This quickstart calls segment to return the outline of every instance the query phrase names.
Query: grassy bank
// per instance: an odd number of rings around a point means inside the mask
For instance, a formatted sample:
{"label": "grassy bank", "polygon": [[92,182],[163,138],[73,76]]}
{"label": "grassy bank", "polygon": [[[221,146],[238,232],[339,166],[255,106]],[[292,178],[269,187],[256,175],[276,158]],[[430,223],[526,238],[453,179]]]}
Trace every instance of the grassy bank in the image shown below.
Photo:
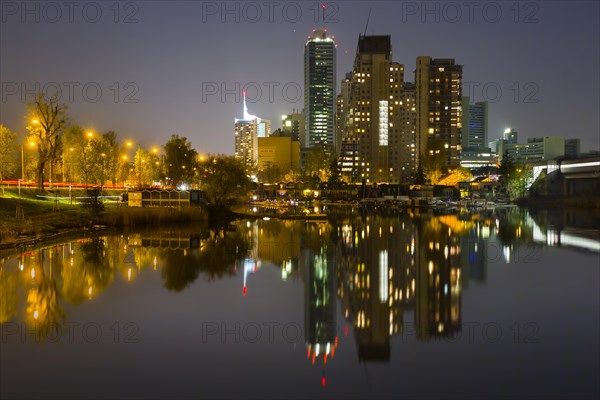
{"label": "grassy bank", "polygon": [[[162,226],[167,224],[204,223],[207,219],[206,212],[198,208],[187,207],[179,209],[163,208],[135,208],[114,204],[106,204],[104,212],[100,214],[94,214],[77,204],[70,204],[69,200],[54,201],[49,199],[41,200],[36,197],[37,193],[32,190],[26,193],[21,192],[21,198],[15,192],[5,191],[4,197],[0,197],[0,247],[11,247],[22,242],[54,235],[61,232],[68,231],[89,229],[98,225],[110,227],[117,227]],[[53,195],[46,192],[46,196]]]}

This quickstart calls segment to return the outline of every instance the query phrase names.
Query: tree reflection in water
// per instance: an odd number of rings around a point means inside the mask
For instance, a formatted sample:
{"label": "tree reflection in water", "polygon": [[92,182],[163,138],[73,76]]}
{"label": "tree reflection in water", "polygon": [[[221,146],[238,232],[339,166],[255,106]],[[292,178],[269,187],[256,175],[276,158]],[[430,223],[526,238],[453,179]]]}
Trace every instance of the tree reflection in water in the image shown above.
{"label": "tree reflection in water", "polygon": [[209,237],[202,242],[198,249],[163,249],[159,250],[162,267],[161,274],[164,281],[164,286],[169,290],[178,292],[186,288],[198,278],[201,273],[205,276],[207,280],[219,279],[225,276],[231,276],[235,274],[235,264],[236,260],[244,257],[250,247],[250,241],[236,230],[235,232],[228,232],[224,229],[210,231]]}
{"label": "tree reflection in water", "polygon": [[98,296],[118,278],[132,283],[148,270],[159,270],[165,289],[179,293],[189,287],[202,275],[207,282],[236,274],[236,261],[241,260],[281,267],[282,279],[301,278],[311,291],[307,292],[306,307],[309,324],[306,331],[315,333],[310,349],[334,344],[335,336],[327,327],[334,326],[333,298],[340,302],[346,323],[355,328],[361,356],[368,359],[376,348],[385,352],[377,356],[386,359],[390,336],[403,333],[405,310],[413,313],[417,339],[426,340],[438,336],[452,336],[461,329],[461,291],[472,279],[485,283],[488,260],[510,259],[519,246],[528,245],[547,228],[535,225],[523,210],[489,210],[484,212],[441,215],[406,211],[394,215],[344,215],[326,222],[263,220],[243,222],[202,231],[176,230],[158,230],[126,234],[104,234],[40,248],[28,249],[19,256],[0,259],[0,324],[19,319],[42,334],[64,321],[64,304],[81,304]]}

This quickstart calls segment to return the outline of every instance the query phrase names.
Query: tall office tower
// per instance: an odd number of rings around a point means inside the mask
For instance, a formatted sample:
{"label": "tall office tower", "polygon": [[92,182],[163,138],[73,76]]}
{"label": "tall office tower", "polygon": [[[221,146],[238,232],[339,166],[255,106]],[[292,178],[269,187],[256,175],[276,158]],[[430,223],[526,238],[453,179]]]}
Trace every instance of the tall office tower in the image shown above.
{"label": "tall office tower", "polygon": [[416,92],[416,101],[417,119],[416,123],[417,139],[417,157],[441,155],[443,165],[450,167],[458,166],[460,160],[462,113],[462,65],[457,65],[454,59],[433,59],[427,56],[418,56],[416,62],[415,78]]}
{"label": "tall office tower", "polygon": [[334,151],[335,141],[334,136],[336,95],[335,91],[336,73],[336,58],[335,43],[333,37],[328,35],[326,30],[314,31],[305,44],[304,65],[304,89],[305,139],[302,147],[308,148],[322,146],[330,151]]}
{"label": "tall office tower", "polygon": [[508,144],[517,144],[518,142],[518,132],[514,129],[510,128],[506,128],[503,133],[503,140]]}
{"label": "tall office tower", "polygon": [[295,112],[291,114],[282,115],[282,130],[287,133],[289,133],[293,140],[302,142],[304,138],[305,134],[305,117],[303,113],[297,113]]}
{"label": "tall office tower", "polygon": [[416,91],[414,83],[405,82],[400,102],[400,122],[401,126],[400,130],[399,149],[399,160],[398,165],[400,182],[404,183],[409,182],[416,168],[416,120],[417,116],[416,109]]}
{"label": "tall office tower", "polygon": [[247,170],[253,169],[257,166],[258,158],[258,138],[270,136],[271,124],[270,120],[260,118],[249,113],[247,107],[245,94],[244,92],[243,99],[244,118],[235,119],[235,157],[241,160],[245,166]]}
{"label": "tall office tower", "polygon": [[470,104],[470,98],[467,96],[462,96],[462,130],[461,134],[462,138],[462,148],[475,149],[483,149],[487,148],[488,142],[488,102],[486,101]]}
{"label": "tall office tower", "polygon": [[[346,151],[350,149],[354,152],[352,161],[353,167],[351,179],[357,181],[376,182],[389,181],[389,122],[390,88],[390,79],[391,53],[391,39],[390,35],[380,36],[364,36],[360,35],[354,64],[350,90],[344,147]],[[346,154],[342,154],[342,164],[346,163],[351,157]],[[401,86],[402,82],[392,82],[396,84]]]}

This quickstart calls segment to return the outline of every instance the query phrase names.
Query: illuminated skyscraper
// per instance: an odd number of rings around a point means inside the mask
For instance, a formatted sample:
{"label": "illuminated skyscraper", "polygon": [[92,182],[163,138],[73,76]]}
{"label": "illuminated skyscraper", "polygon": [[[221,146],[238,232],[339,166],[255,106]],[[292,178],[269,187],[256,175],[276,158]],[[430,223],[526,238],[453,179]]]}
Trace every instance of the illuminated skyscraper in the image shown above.
{"label": "illuminated skyscraper", "polygon": [[247,169],[252,169],[257,166],[258,158],[258,138],[269,136],[271,128],[271,120],[263,119],[249,113],[246,104],[246,97],[244,92],[243,97],[244,118],[235,119],[235,157],[241,160]]}
{"label": "illuminated skyscraper", "polygon": [[417,151],[417,157],[424,156],[434,156],[439,153],[443,165],[453,167],[459,165],[461,144],[462,110],[462,65],[457,65],[454,59],[433,59],[427,56],[418,56],[416,62],[415,78],[416,94],[416,105],[417,117],[416,121],[417,141],[416,145]]}
{"label": "illuminated skyscraper", "polygon": [[304,91],[305,137],[302,146],[308,149],[319,145],[335,151],[335,141],[334,137],[335,125],[335,108],[336,96],[335,92],[336,72],[336,60],[335,43],[332,36],[328,36],[326,29],[321,31],[314,31],[305,44],[304,65]]}
{"label": "illuminated skyscraper", "polygon": [[401,95],[403,81],[403,65],[391,63],[391,39],[390,35],[380,36],[364,36],[360,35],[352,75],[346,121],[344,142],[342,146],[344,150],[353,152],[352,157],[342,152],[342,162],[343,172],[352,167],[351,180],[373,182],[389,181],[390,167],[388,150],[390,129],[390,102],[393,111],[395,99]]}
{"label": "illuminated skyscraper", "polygon": [[462,129],[461,133],[462,139],[462,148],[477,149],[486,149],[488,144],[488,102],[486,101],[470,104],[470,99],[467,95],[462,98]]}

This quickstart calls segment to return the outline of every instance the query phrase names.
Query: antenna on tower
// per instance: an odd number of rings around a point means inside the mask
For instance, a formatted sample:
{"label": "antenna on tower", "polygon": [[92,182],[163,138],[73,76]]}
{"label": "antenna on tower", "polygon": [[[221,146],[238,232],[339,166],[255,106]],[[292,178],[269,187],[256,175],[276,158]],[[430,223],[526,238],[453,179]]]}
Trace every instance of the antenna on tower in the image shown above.
{"label": "antenna on tower", "polygon": [[368,17],[366,23],[364,34],[363,36],[366,36],[368,26],[369,22],[372,9],[370,7]]}

